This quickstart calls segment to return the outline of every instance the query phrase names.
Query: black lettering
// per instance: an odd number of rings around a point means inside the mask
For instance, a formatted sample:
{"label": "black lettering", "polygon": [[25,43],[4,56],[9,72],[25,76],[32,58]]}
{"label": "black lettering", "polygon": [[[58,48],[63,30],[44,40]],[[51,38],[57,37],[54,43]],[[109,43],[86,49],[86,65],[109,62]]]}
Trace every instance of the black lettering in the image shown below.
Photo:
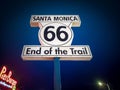
{"label": "black lettering", "polygon": [[27,47],[26,54],[30,54],[30,49],[32,48],[28,48]]}

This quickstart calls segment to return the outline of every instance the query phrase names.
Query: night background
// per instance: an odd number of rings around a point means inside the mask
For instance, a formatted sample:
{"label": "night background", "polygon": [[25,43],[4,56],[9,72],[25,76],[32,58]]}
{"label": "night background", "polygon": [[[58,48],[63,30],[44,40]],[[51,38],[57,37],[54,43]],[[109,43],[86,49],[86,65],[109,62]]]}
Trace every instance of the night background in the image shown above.
{"label": "night background", "polygon": [[30,19],[31,15],[79,15],[81,19],[81,27],[76,27],[72,29],[74,33],[74,37],[72,45],[89,45],[92,51],[93,57],[91,61],[61,61],[61,74],[62,86],[62,90],[107,90],[106,86],[101,88],[95,84],[97,80],[101,80],[110,85],[111,90],[120,90],[120,60],[120,32],[118,27],[120,23],[119,18],[119,10],[120,12],[119,3],[115,0],[102,0],[90,1],[82,0],[84,1],[72,0],[74,1],[68,0],[59,0],[53,1],[47,0],[49,1],[43,0],[33,0],[35,1],[30,0],[22,1],[23,0],[18,1],[8,0],[1,0],[0,3],[0,71],[4,65],[8,68],[7,72],[11,70],[13,73],[12,77],[18,81],[17,88],[20,90],[54,90],[54,61],[23,61],[21,57],[22,50],[24,45],[40,45],[38,38],[38,32],[39,28],[35,27],[36,28],[30,27]]}

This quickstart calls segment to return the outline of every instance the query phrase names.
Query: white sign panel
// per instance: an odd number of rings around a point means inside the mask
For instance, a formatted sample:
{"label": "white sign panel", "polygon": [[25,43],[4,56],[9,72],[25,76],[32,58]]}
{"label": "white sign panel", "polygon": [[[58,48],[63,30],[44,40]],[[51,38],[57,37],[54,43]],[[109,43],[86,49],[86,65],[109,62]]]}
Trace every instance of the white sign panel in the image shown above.
{"label": "white sign panel", "polygon": [[32,15],[30,21],[31,28],[32,27],[38,27],[40,28],[38,33],[38,37],[41,45],[26,45],[23,47],[22,56],[23,60],[54,60],[54,58],[59,57],[61,61],[62,60],[91,60],[92,56],[92,54],[88,45],[71,45],[74,37],[74,35],[73,31],[71,27],[80,27],[81,21],[78,15]]}
{"label": "white sign panel", "polygon": [[30,45],[25,45],[23,49],[22,56],[23,59],[26,60],[34,60],[32,59],[36,60],[40,60],[48,58],[48,59],[52,59],[56,57],[59,57],[61,61],[62,60],[89,60],[93,57],[92,56],[90,49],[88,45],[74,46],[61,46],[59,47],[55,46],[49,47],[51,46],[46,46],[32,45],[34,46]]}

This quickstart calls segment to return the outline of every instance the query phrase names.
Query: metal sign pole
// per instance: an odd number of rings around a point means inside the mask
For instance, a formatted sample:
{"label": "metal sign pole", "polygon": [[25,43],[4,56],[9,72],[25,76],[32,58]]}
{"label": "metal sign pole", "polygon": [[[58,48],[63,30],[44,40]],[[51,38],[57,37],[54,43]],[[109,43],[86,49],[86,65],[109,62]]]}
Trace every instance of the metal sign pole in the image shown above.
{"label": "metal sign pole", "polygon": [[61,90],[61,81],[60,68],[60,62],[59,58],[55,58],[54,61],[54,90]]}

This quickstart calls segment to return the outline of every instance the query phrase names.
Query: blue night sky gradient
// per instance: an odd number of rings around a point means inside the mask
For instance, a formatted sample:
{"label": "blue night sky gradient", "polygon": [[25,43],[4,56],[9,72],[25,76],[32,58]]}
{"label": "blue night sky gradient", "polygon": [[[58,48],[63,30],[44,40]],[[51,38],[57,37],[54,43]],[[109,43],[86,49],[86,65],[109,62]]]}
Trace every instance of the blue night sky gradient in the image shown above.
{"label": "blue night sky gradient", "polygon": [[61,70],[62,86],[63,90],[78,90],[82,89],[87,90],[97,90],[94,84],[94,81],[99,78],[107,81],[111,83],[113,88],[118,89],[117,85],[118,85],[118,76],[119,71],[117,71],[120,58],[119,57],[120,52],[119,51],[119,39],[120,33],[118,30],[118,19],[117,21],[118,14],[117,10],[117,5],[115,1],[110,1],[108,4],[107,1],[97,1],[99,2],[81,1],[76,0],[74,1],[67,0],[61,1],[50,1],[52,2],[44,1],[32,1],[26,0],[28,1],[19,1],[11,3],[10,1],[4,1],[0,7],[1,12],[0,37],[1,44],[0,51],[1,58],[0,63],[1,68],[4,64],[10,69],[8,70],[13,70],[14,74],[13,76],[18,82],[18,87],[22,90],[53,90],[53,83],[54,65],[53,61],[22,61],[21,56],[23,45],[39,45],[38,32],[39,28],[34,28],[30,27],[30,19],[31,15],[79,15],[81,19],[81,27],[76,27],[72,28],[74,33],[74,37],[72,45],[89,45],[91,49],[94,58],[90,61],[61,61]]}

